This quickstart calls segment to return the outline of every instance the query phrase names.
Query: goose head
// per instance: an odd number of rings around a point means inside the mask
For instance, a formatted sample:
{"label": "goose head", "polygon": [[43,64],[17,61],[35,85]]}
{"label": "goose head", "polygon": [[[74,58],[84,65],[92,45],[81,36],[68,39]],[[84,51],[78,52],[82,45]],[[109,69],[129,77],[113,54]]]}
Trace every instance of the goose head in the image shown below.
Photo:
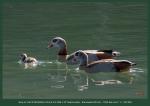
{"label": "goose head", "polygon": [[87,66],[88,64],[88,55],[84,52],[82,50],[78,50],[80,51],[75,52],[74,57],[75,61],[79,61],[80,62],[80,66]]}
{"label": "goose head", "polygon": [[27,57],[27,54],[26,53],[22,53],[20,56],[21,61],[24,62]]}
{"label": "goose head", "polygon": [[52,38],[48,45],[48,48],[54,47],[59,48],[59,50],[58,55],[65,56],[67,55],[67,46],[66,42],[63,38],[59,37],[56,37]]}
{"label": "goose head", "polygon": [[51,39],[48,45],[48,48],[55,47],[61,49],[66,48],[66,42],[63,38],[59,37],[55,37]]}

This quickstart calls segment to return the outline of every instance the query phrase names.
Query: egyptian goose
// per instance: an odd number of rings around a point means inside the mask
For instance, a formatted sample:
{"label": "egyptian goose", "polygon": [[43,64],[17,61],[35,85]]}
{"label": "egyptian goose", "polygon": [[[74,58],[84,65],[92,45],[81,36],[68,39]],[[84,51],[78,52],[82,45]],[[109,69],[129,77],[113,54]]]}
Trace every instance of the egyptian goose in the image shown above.
{"label": "egyptian goose", "polygon": [[80,61],[79,68],[79,69],[84,70],[88,73],[92,73],[103,72],[120,72],[129,71],[129,69],[133,66],[137,64],[131,62],[127,60],[123,60],[107,59],[103,59],[98,61],[94,61],[90,63],[88,63],[88,56],[84,51],[80,50],[78,51],[74,54],[74,59],[76,62],[76,59]]}
{"label": "egyptian goose", "polygon": [[28,57],[26,53],[22,53],[20,56],[20,59],[22,63],[24,63],[31,64],[29,63],[33,64],[36,63],[36,65],[38,61],[34,58],[32,57]]}
{"label": "egyptian goose", "polygon": [[[66,61],[68,65],[69,64],[77,64],[77,62],[73,61],[72,60],[74,56],[74,54],[75,52],[69,55],[68,56],[67,49],[67,44],[65,40],[63,38],[59,37],[55,37],[51,39],[48,45],[48,48],[50,48],[54,47],[59,48],[58,57],[59,60],[62,61]],[[120,55],[120,52],[115,51],[111,50],[85,50],[83,51],[87,53],[89,57],[88,61],[91,62],[96,60],[105,59],[112,59],[112,58],[117,56]]]}

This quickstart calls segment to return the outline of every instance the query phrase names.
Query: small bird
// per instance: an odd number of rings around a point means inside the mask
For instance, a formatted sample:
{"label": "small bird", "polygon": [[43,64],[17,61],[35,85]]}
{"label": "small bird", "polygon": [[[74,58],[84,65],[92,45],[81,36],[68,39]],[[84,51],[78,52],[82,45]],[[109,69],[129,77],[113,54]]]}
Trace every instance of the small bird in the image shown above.
{"label": "small bird", "polygon": [[37,63],[37,60],[36,59],[32,57],[28,57],[26,53],[22,53],[20,56],[20,59],[22,63]]}
{"label": "small bird", "polygon": [[[69,55],[68,56],[67,48],[67,44],[65,40],[66,39],[64,39],[60,37],[55,37],[51,39],[48,45],[48,48],[50,48],[54,47],[59,48],[58,55],[58,60],[61,61],[67,62],[67,64],[76,64],[78,63],[72,60],[74,56],[74,53],[76,52],[74,52]],[[90,62],[103,59],[111,59],[115,57],[120,55],[120,52],[115,51],[111,50],[83,50],[89,57],[88,62]]]}
{"label": "small bird", "polygon": [[127,60],[122,60],[108,59],[104,59],[96,61],[94,61],[90,63],[88,63],[88,56],[84,51],[80,50],[78,51],[74,54],[74,59],[75,61],[78,60],[80,61],[79,68],[79,69],[84,70],[88,73],[92,73],[103,72],[120,72],[129,71],[129,69],[133,66],[137,64],[131,62]]}

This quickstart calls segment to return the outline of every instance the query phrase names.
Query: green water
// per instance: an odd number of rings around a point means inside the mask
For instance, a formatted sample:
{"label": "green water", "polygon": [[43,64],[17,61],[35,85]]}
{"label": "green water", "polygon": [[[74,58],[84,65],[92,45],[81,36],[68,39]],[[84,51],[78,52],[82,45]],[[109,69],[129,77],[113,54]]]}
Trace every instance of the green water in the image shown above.
{"label": "green water", "polygon": [[[3,45],[3,98],[8,99],[78,99],[89,98],[94,99],[123,98],[147,98],[147,28],[147,9],[148,7],[146,3],[138,2],[89,2],[49,2],[11,2],[13,3],[5,2],[2,6],[2,23]],[[55,48],[51,49],[47,49],[47,46],[49,39],[57,35],[66,39],[68,46],[68,50],[70,53],[79,49],[114,49],[121,52],[121,56],[116,59],[124,59],[132,61],[138,64],[134,68],[134,72],[124,74],[114,73],[100,73],[89,75],[89,79],[102,80],[118,80],[122,82],[122,84],[112,84],[96,85],[90,80],[88,89],[79,89],[81,85],[85,84],[86,80],[86,74],[82,71],[75,71],[76,66],[68,66],[64,63],[57,62],[56,54],[58,50]],[[30,56],[36,57],[41,64],[33,69],[24,69],[24,66],[18,63],[19,55],[23,52],[27,53]]]}

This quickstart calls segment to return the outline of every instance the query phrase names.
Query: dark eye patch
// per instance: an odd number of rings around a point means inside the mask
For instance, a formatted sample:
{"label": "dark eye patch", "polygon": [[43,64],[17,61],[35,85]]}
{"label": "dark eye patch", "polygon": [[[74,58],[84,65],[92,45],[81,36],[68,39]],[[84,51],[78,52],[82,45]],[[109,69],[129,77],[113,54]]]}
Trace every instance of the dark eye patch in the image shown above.
{"label": "dark eye patch", "polygon": [[77,52],[76,51],[75,56],[79,56],[79,52]]}
{"label": "dark eye patch", "polygon": [[53,41],[54,43],[57,42],[57,39],[54,39]]}

